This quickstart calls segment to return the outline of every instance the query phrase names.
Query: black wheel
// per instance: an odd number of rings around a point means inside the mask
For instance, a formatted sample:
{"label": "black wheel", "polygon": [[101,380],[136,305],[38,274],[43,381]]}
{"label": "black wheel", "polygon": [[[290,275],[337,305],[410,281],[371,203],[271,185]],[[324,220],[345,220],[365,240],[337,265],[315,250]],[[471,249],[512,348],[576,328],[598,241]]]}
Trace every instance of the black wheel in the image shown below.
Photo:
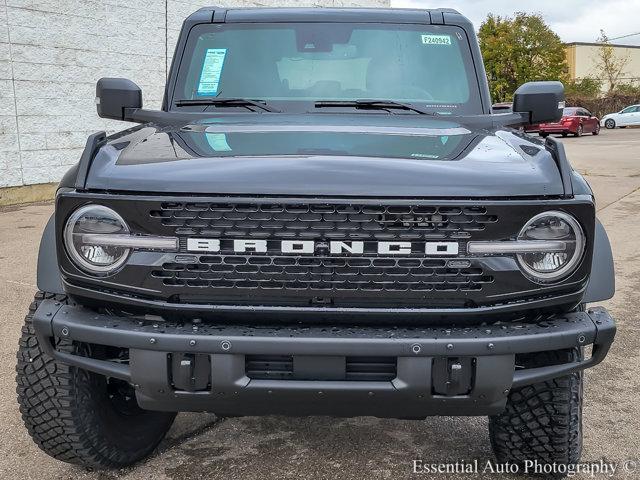
{"label": "black wheel", "polygon": [[[58,363],[41,350],[32,325],[32,317],[40,302],[46,298],[54,298],[61,302],[68,302],[65,297],[39,292],[30,307],[22,330],[17,357],[16,377],[18,401],[23,420],[34,442],[45,452],[56,459],[90,468],[120,468],[134,463],[148,456],[165,436],[175,417],[175,413],[153,412],[142,410],[137,405],[133,389],[128,383],[88,372],[84,370]],[[66,340],[56,339],[57,348],[68,353],[88,353],[88,347]]]}
{"label": "black wheel", "polygon": [[599,135],[600,131],[601,128],[599,123],[597,123],[595,128],[593,132],[591,133],[594,135]]}
{"label": "black wheel", "polygon": [[605,122],[605,128],[610,129],[614,129],[616,125],[616,122],[612,119],[607,119]]}
{"label": "black wheel", "polygon": [[[499,415],[490,417],[489,424],[490,439],[495,456],[500,463],[509,462],[522,466],[526,460],[537,461],[542,464],[576,464],[580,459],[582,448],[582,426],[583,376],[582,372],[515,389],[510,392],[505,411]],[[574,349],[516,356],[516,364],[529,368],[539,367],[580,360],[582,356],[581,349]]]}
{"label": "black wheel", "polygon": [[579,125],[577,130],[575,134],[576,137],[581,137],[583,134],[583,125]]}
{"label": "black wheel", "polygon": [[565,132],[564,132],[561,134],[563,138],[568,136],[569,135]]}
{"label": "black wheel", "polygon": [[548,133],[540,132],[539,131],[539,136],[543,138],[545,138],[549,135]]}

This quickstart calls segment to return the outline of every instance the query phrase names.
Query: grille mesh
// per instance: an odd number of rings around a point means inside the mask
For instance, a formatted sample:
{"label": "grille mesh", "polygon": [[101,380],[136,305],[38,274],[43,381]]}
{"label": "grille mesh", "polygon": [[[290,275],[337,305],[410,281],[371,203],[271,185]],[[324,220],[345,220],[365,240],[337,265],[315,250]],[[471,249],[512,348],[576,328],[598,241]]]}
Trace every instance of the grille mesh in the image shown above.
{"label": "grille mesh", "polygon": [[376,291],[467,291],[480,290],[482,285],[493,281],[493,277],[485,275],[481,268],[446,268],[447,260],[414,258],[362,257],[304,257],[296,256],[278,257],[255,255],[234,255],[230,256],[199,256],[200,263],[164,263],[161,268],[152,272],[153,277],[162,279],[164,285],[209,288],[317,290]]}
{"label": "grille mesh", "polygon": [[218,238],[278,238],[381,239],[468,238],[471,232],[484,230],[487,224],[497,222],[497,216],[489,214],[484,206],[423,206],[401,205],[397,206],[334,204],[255,204],[181,203],[163,202],[159,208],[150,212],[151,217],[160,220],[163,226],[175,228],[176,235],[199,235]]}
{"label": "grille mesh", "polygon": [[[271,243],[267,253],[237,253],[227,247],[220,252],[181,255],[154,268],[150,276],[170,290],[183,295],[188,291],[201,301],[209,295],[217,299],[236,291],[240,295],[269,296],[269,303],[281,295],[308,296],[308,301],[324,302],[337,296],[357,298],[359,293],[370,297],[376,292],[392,292],[397,298],[410,293],[424,302],[424,292],[442,293],[480,291],[495,278],[486,274],[477,260],[464,258],[462,240],[482,234],[488,226],[498,222],[498,216],[488,206],[440,205],[387,205],[359,203],[271,203],[266,200],[260,204],[254,201],[231,203],[199,202],[161,202],[149,211],[150,218],[166,233],[172,232],[180,238],[181,252],[187,254],[186,237],[214,238],[226,242],[235,239],[260,239],[269,241],[289,239],[314,240],[318,248],[312,255],[284,254]],[[438,240],[460,241],[460,256],[427,258],[417,253],[402,255],[374,254],[376,241],[410,241],[419,250],[419,242]],[[367,246],[363,255],[329,255],[325,243],[332,240],[362,240]]]}

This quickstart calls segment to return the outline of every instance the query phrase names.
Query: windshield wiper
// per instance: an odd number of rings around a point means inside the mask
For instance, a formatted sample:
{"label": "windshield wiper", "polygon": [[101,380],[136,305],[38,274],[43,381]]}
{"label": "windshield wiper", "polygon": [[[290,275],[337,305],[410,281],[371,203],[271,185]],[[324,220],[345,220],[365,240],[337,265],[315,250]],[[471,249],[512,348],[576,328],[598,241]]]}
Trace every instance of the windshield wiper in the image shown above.
{"label": "windshield wiper", "polygon": [[185,99],[176,101],[176,107],[191,106],[204,106],[227,107],[245,107],[249,108],[253,106],[267,112],[278,113],[281,111],[269,106],[265,101],[240,98],[226,98],[222,99],[218,98],[211,98],[207,99]]}
{"label": "windshield wiper", "polygon": [[416,112],[417,113],[427,115],[435,115],[435,114],[421,109],[410,104],[387,100],[379,100],[360,99],[356,100],[335,100],[319,101],[315,102],[315,108],[340,107],[353,107],[357,109],[386,110],[398,109]]}

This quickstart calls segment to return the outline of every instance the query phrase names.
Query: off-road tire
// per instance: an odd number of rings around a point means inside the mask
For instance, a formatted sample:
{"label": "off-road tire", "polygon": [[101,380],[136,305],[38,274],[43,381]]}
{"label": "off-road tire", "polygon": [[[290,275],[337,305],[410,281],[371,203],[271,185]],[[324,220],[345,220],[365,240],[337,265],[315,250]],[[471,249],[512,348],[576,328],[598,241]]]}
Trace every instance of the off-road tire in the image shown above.
{"label": "off-road tire", "polygon": [[[77,368],[58,363],[41,349],[32,325],[33,314],[42,300],[52,298],[62,303],[68,302],[67,297],[38,292],[25,319],[17,355],[16,377],[18,401],[22,418],[34,442],[47,454],[59,460],[94,469],[119,468],[132,464],[151,454],[169,429],[175,417],[175,413],[152,412],[139,409],[132,397],[126,408],[115,406],[113,388],[105,377]],[[56,339],[57,349],[70,353],[77,353],[84,347],[67,340]]]}
{"label": "off-road tire", "polygon": [[[526,460],[537,461],[541,464],[559,464],[570,465],[579,462],[582,449],[582,426],[583,374],[580,372],[527,386],[512,389],[509,395],[505,411],[498,415],[489,417],[489,431],[492,448],[499,463],[510,463],[522,466]],[[520,355],[516,359],[516,364],[531,368],[576,361],[582,359],[582,350],[575,349]]]}

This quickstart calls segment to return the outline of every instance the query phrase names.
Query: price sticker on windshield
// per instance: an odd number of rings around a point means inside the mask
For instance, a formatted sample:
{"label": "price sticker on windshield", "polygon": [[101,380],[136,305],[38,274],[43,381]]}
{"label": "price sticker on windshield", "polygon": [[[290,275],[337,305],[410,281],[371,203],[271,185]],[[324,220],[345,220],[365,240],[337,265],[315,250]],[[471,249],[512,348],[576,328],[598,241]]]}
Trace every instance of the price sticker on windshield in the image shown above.
{"label": "price sticker on windshield", "polygon": [[428,45],[452,45],[451,37],[452,36],[448,35],[423,34],[421,36],[423,44]]}
{"label": "price sticker on windshield", "polygon": [[227,53],[227,49],[207,49],[205,56],[198,86],[197,95],[215,95],[218,91],[221,75],[225,59]]}

